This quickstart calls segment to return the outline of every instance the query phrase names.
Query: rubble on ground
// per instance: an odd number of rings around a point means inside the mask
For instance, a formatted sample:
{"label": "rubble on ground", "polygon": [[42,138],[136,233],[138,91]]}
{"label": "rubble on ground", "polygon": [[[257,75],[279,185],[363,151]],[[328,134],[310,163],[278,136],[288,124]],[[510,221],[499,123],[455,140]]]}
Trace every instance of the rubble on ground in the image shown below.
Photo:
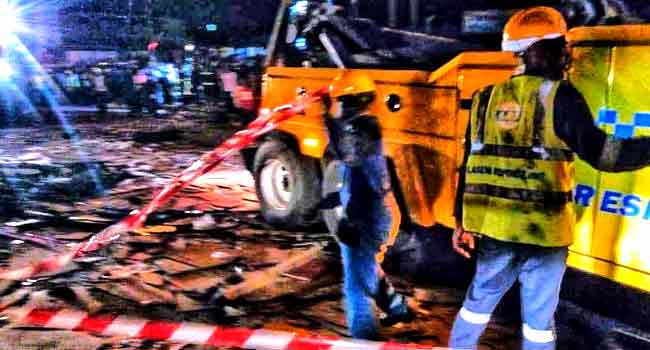
{"label": "rubble on ground", "polygon": [[[172,321],[192,321],[250,328],[260,328],[325,335],[348,336],[341,301],[341,270],[336,246],[323,228],[305,232],[283,231],[270,226],[261,219],[252,177],[243,167],[241,158],[225,162],[213,172],[201,178],[173,199],[168,206],[152,214],[144,227],[126,235],[106,248],[76,259],[62,271],[19,282],[0,281],[1,306],[22,305],[70,307],[96,314],[112,313]],[[15,194],[30,193],[29,199],[16,197],[0,228],[0,262],[4,270],[21,267],[88,238],[146,203],[155,191],[211,147],[196,145],[186,133],[204,124],[187,116],[177,115],[165,120],[154,119],[79,126],[80,144],[49,130],[14,129],[12,145],[0,152],[0,166],[14,170],[4,172],[3,184],[8,188],[19,189]],[[397,289],[414,297],[429,314],[419,315],[417,321],[382,330],[387,340],[442,346],[464,295],[456,290],[414,288],[407,280],[395,278]],[[0,348],[55,349],[196,349],[182,344],[153,343],[130,339],[107,339],[64,332],[4,329],[0,332]],[[486,344],[496,344],[491,349],[509,349],[503,339],[517,339],[517,332],[498,324],[487,335]],[[96,187],[72,199],[68,193],[77,191],[75,175],[89,183],[99,179],[103,187],[101,191]],[[11,187],[8,176],[22,179],[23,187]],[[93,180],[90,164],[96,164],[101,173]],[[206,138],[223,139],[224,135],[216,134]],[[56,183],[44,192],[42,185]],[[153,134],[162,130],[165,134],[158,138]],[[169,140],[170,135],[176,135],[181,139]],[[182,133],[175,125],[184,125]]]}

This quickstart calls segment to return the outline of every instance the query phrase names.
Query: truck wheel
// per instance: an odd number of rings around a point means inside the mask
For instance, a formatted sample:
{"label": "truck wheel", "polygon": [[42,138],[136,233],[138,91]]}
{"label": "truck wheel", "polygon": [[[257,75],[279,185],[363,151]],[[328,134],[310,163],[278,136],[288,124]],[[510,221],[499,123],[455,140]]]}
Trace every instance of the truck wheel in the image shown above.
{"label": "truck wheel", "polygon": [[286,144],[278,140],[270,140],[263,143],[256,153],[254,161],[254,173],[256,189],[260,203],[262,214],[266,221],[272,224],[294,228],[307,226],[314,222],[317,217],[317,209],[320,199],[320,180],[316,162],[299,154]]}
{"label": "truck wheel", "polygon": [[[342,186],[342,180],[340,176],[340,170],[341,162],[336,160],[328,162],[323,171],[322,192],[322,198],[327,198],[340,191]],[[342,217],[342,206],[338,206],[331,209],[326,209],[322,211],[322,217],[327,227],[330,232],[335,232],[341,217]]]}

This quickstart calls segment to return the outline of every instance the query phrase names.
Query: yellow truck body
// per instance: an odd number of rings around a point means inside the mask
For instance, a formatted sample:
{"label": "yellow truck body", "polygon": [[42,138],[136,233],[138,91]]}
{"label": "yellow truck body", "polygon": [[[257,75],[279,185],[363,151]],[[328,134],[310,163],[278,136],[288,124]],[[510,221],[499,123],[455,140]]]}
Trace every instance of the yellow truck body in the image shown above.
{"label": "yellow truck body", "polygon": [[[517,63],[512,54],[497,52],[464,53],[435,72],[392,70],[364,70],[377,84],[377,101],[384,101],[391,95],[399,95],[401,108],[393,113],[385,103],[375,103],[369,112],[378,117],[383,130],[383,136],[387,154],[393,161],[410,219],[419,225],[430,226],[436,223],[453,226],[453,208],[455,199],[456,175],[462,153],[461,147],[468,118],[468,109],[461,109],[461,100],[469,101],[473,92],[482,86],[503,80],[510,76]],[[285,103],[296,95],[296,82],[300,82],[298,87],[313,91],[330,83],[341,70],[324,68],[303,68],[269,67],[263,79],[263,107],[270,107]],[[323,157],[328,140],[322,118],[321,105],[313,105],[305,116],[287,121],[279,129],[294,136],[303,155],[319,159]]]}
{"label": "yellow truck body", "polygon": [[[380,118],[387,154],[394,168],[405,212],[412,222],[428,227],[438,224],[452,228],[459,166],[463,158],[463,144],[472,94],[479,88],[505,80],[514,73],[519,63],[512,54],[501,52],[466,52],[434,71],[418,71],[363,69],[366,74],[377,82],[379,96],[370,113]],[[576,172],[576,199],[578,214],[575,243],[570,247],[569,266],[646,292],[650,290],[650,182],[643,180],[650,177],[650,169],[627,173],[611,174],[599,172],[580,160]],[[571,81],[585,96],[597,124],[615,137],[650,135],[650,73],[644,66],[650,58],[650,26],[627,25],[625,26],[585,27],[573,29],[568,37],[571,45],[572,63],[568,74]],[[276,67],[268,66],[262,82],[262,107],[273,107],[295,98],[297,89],[315,90],[328,84],[341,71],[333,68]],[[321,106],[314,105],[301,117],[290,120],[280,127],[281,132],[295,140],[297,152],[306,157],[318,160],[323,159],[328,141],[322,118]],[[386,103],[391,95],[399,96],[399,110],[393,112]]]}
{"label": "yellow truck body", "polygon": [[[576,206],[578,214],[575,242],[570,248],[569,265],[645,291],[650,291],[650,196],[650,167],[638,171],[612,174],[598,171],[580,160],[576,172]],[[628,25],[622,26],[577,28],[571,31],[569,38],[572,49],[572,64],[568,75],[571,81],[585,97],[596,123],[609,134],[621,138],[650,135],[650,75],[645,64],[650,57],[650,25]]]}

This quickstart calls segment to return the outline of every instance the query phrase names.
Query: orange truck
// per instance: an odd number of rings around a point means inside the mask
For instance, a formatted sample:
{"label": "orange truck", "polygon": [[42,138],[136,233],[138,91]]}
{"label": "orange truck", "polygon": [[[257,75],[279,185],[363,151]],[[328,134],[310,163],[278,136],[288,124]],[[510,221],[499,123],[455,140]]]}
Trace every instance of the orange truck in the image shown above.
{"label": "orange truck", "polygon": [[[368,20],[350,19],[343,23],[335,14],[322,14],[315,20],[296,15],[291,1],[283,1],[268,51],[267,66],[262,82],[262,108],[270,108],[288,102],[304,91],[313,91],[328,84],[342,68],[360,69],[378,84],[377,102],[371,110],[382,126],[386,153],[393,172],[393,184],[404,218],[412,224],[424,227],[453,227],[458,173],[463,157],[463,144],[472,94],[479,88],[505,80],[517,70],[519,63],[510,53],[480,50],[456,41],[376,27]],[[563,291],[565,297],[586,307],[619,327],[650,332],[650,214],[650,183],[644,180],[650,173],[650,169],[618,174],[601,173],[580,160],[577,169],[576,200],[578,215],[575,243],[570,247],[569,270]],[[573,56],[568,78],[584,95],[594,116],[594,122],[616,137],[650,135],[650,74],[642,63],[650,60],[650,24],[573,28],[568,38]],[[254,175],[263,217],[272,224],[293,227],[308,225],[323,219],[329,223],[336,220],[336,212],[318,213],[317,206],[323,194],[335,190],[338,185],[333,164],[327,152],[328,139],[324,125],[322,105],[313,105],[304,115],[285,122],[278,131],[244,153],[246,163]],[[363,35],[379,37],[411,47],[387,53],[385,47],[368,45]],[[606,307],[602,300],[609,297],[616,307]],[[416,56],[427,54],[426,63]],[[312,30],[296,30],[301,25]],[[600,332],[611,333],[610,327]]]}

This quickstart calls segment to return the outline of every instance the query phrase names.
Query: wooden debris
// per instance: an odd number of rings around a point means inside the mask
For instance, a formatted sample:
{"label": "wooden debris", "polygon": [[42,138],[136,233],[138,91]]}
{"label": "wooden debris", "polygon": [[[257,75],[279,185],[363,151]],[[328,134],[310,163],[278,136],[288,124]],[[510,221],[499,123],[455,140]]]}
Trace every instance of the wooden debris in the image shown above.
{"label": "wooden debris", "polygon": [[9,280],[0,280],[0,295],[2,295],[3,294],[17,283],[19,283],[17,281]]}
{"label": "wooden debris", "polygon": [[205,215],[200,217],[193,220],[192,223],[192,227],[194,230],[203,231],[211,230],[217,227],[217,224],[215,220],[212,216],[212,215],[207,214]]}
{"label": "wooden debris", "polygon": [[100,223],[98,224],[110,223],[113,221],[112,220],[97,216],[93,215],[81,215],[79,216],[73,216],[69,217],[69,220],[78,222],[83,223],[94,223],[92,224]]}
{"label": "wooden debris", "polygon": [[139,288],[147,293],[151,294],[157,297],[165,303],[171,303],[169,304],[175,303],[175,299],[173,294],[169,291],[164,289],[157,288],[149,285],[137,278],[131,278],[126,281],[132,286],[136,288]]}
{"label": "wooden debris", "polygon": [[96,256],[82,256],[84,257],[74,258],[73,261],[80,264],[95,264],[102,261],[107,260],[107,258],[106,257]]}
{"label": "wooden debris", "polygon": [[34,291],[29,293],[29,299],[27,304],[29,307],[43,309],[55,309],[64,307],[66,304],[63,300],[53,297],[49,295],[49,291],[45,290],[40,290],[38,291]]}
{"label": "wooden debris", "polygon": [[454,288],[441,288],[439,287],[434,289],[424,288],[414,288],[414,299],[420,302],[434,303],[443,304],[458,305],[462,304],[464,297],[464,293]]}
{"label": "wooden debris", "polygon": [[153,263],[165,272],[165,273],[170,274],[174,274],[192,271],[197,269],[197,267],[186,264],[173,260],[167,258],[159,259]]}
{"label": "wooden debris", "polygon": [[144,261],[149,259],[153,256],[152,255],[145,252],[138,252],[127,257],[131,260],[138,261]]}
{"label": "wooden debris", "polygon": [[151,293],[147,290],[143,290],[140,286],[133,285],[129,282],[122,281],[118,282],[115,282],[99,284],[95,287],[115,296],[125,299],[134,301],[142,305],[159,304],[165,303],[165,301],[160,298],[159,295]]}
{"label": "wooden debris", "polygon": [[181,237],[177,237],[171,241],[166,244],[173,250],[176,251],[185,251],[187,248],[187,240]]}
{"label": "wooden debris", "polygon": [[188,297],[182,293],[176,293],[175,297],[176,309],[178,311],[183,312],[196,311],[205,309],[206,307],[205,305],[195,300]]}
{"label": "wooden debris", "polygon": [[240,226],[240,224],[236,222],[228,221],[225,221],[217,223],[215,229],[224,230],[231,230],[236,228]]}
{"label": "wooden debris", "polygon": [[114,244],[111,248],[111,256],[117,259],[125,259],[129,257],[131,253],[131,247],[127,245],[123,244]]}
{"label": "wooden debris", "polygon": [[148,235],[150,236],[135,235],[131,235],[126,237],[125,237],[124,241],[128,243],[136,244],[155,245],[161,244],[163,242],[163,238],[156,236]]}
{"label": "wooden debris", "polygon": [[[186,349],[186,347],[189,345],[187,344],[173,344],[169,346],[168,350],[181,350]],[[189,347],[188,349],[189,350]]]}
{"label": "wooden debris", "polygon": [[91,350],[105,349],[102,346],[103,342],[101,338],[77,332],[63,331],[51,331],[15,329],[2,329],[0,332],[0,349],[7,350]]}
{"label": "wooden debris", "polygon": [[242,199],[236,196],[220,194],[216,194],[206,199],[207,195],[203,194],[202,197],[207,200],[213,205],[221,208],[228,209],[234,208],[240,206],[242,203]]}
{"label": "wooden debris", "polygon": [[111,280],[121,280],[129,278],[137,274],[148,272],[152,272],[154,269],[150,266],[140,263],[134,263],[136,264],[124,265],[115,265],[105,266],[101,269],[104,271],[103,278]]}
{"label": "wooden debris", "polygon": [[246,313],[236,308],[230,306],[226,306],[223,308],[226,315],[230,317],[240,317],[244,315]]}
{"label": "wooden debris", "polygon": [[278,277],[282,274],[304,265],[317,258],[322,250],[322,246],[316,246],[308,250],[297,253],[285,261],[271,268],[264,270],[247,273],[244,281],[228,288],[223,293],[224,297],[230,300],[233,300],[242,296],[269,285],[276,281]]}
{"label": "wooden debris", "polygon": [[87,232],[74,232],[72,233],[56,234],[56,238],[61,240],[65,240],[80,241],[85,240],[90,237],[93,233]]}
{"label": "wooden debris", "polygon": [[60,243],[55,239],[49,238],[46,236],[39,237],[34,235],[30,233],[23,233],[21,234],[9,232],[9,230],[0,230],[0,237],[4,237],[16,240],[19,240],[30,243],[37,246],[48,249],[48,250],[57,251],[60,245]]}
{"label": "wooden debris", "polygon": [[166,222],[166,225],[177,226],[183,226],[192,225],[194,219],[190,217],[186,218],[177,219],[172,221]]}
{"label": "wooden debris", "polygon": [[218,266],[230,263],[236,259],[240,252],[234,249],[228,247],[222,243],[216,242],[195,242],[188,244],[184,250],[177,250],[166,255],[170,259],[180,262],[187,262],[192,265],[204,269]]}
{"label": "wooden debris", "polygon": [[140,271],[139,276],[142,280],[142,282],[155,286],[159,287],[164,285],[164,280],[162,276],[157,273],[153,272],[141,272]]}
{"label": "wooden debris", "polygon": [[32,288],[20,288],[12,293],[0,299],[0,311],[14,305],[26,299],[32,292]]}
{"label": "wooden debris", "polygon": [[39,204],[55,212],[63,214],[64,213],[68,213],[74,211],[75,209],[71,206],[63,204],[47,202],[41,202]]}
{"label": "wooden debris", "polygon": [[[310,231],[298,233],[278,230],[263,222],[251,177],[243,168],[242,159],[234,158],[185,191],[164,211],[153,213],[144,229],[149,236],[126,235],[109,247],[81,259],[81,269],[69,269],[56,276],[39,276],[3,298],[0,303],[13,298],[19,302],[34,294],[44,305],[57,306],[62,301],[48,300],[46,291],[54,292],[58,288],[77,290],[72,301],[92,312],[102,308],[120,313],[159,313],[156,318],[170,320],[176,312],[192,312],[177,317],[190,320],[222,317],[224,313],[234,318],[226,321],[237,327],[253,328],[262,327],[299,333],[310,332],[326,335],[347,335],[342,303],[340,262],[326,254],[319,254],[309,262],[291,261],[297,255],[308,254],[314,243],[332,240],[329,234]],[[39,228],[29,232],[40,238],[39,232],[51,234],[65,246],[82,240],[147,202],[153,192],[203,152],[200,146],[175,142],[134,146],[133,141],[123,139],[143,128],[155,130],[159,124],[169,123],[168,118],[131,118],[119,126],[85,123],[76,126],[95,130],[108,139],[87,137],[80,140],[91,147],[89,157],[105,163],[116,172],[130,172],[137,176],[104,183],[105,191],[101,196],[88,192],[93,190],[83,164],[76,160],[69,141],[53,141],[44,136],[37,139],[49,143],[47,147],[29,145],[41,149],[24,152],[42,152],[44,156],[27,158],[52,159],[49,166],[18,164],[22,178],[21,193],[31,197],[29,190],[47,176],[46,191],[34,191],[36,197],[27,198],[27,212],[6,216],[10,221],[39,220],[13,229],[10,233],[17,234],[30,226]],[[418,314],[418,322],[399,329],[391,327],[387,337],[396,341],[396,333],[405,339],[427,345],[435,338],[436,345],[444,341],[462,299],[462,292],[437,287],[425,292],[415,290],[415,296],[433,315],[424,317]],[[89,350],[96,348],[74,342],[83,335],[77,333],[29,332],[21,331],[20,336],[0,336],[0,349],[21,349],[25,347],[42,350],[67,349]],[[25,266],[37,257],[49,255],[48,251],[26,244],[0,247],[0,258],[6,259],[4,268]],[[113,338],[115,350],[167,348],[170,344],[146,344],[138,341],[121,343]],[[204,297],[218,287],[237,301],[224,300],[222,304],[208,304]],[[512,336],[490,323],[487,339],[503,339],[493,335]],[[175,227],[176,232],[170,235],[150,232],[153,225]],[[18,284],[10,281],[0,288],[0,294],[12,292]],[[0,149],[0,158],[14,160],[10,147]],[[120,298],[131,300],[134,304],[108,297],[107,292]],[[202,223],[196,219],[200,216],[212,218],[211,222]],[[5,208],[15,203],[1,197]],[[517,347],[498,347],[488,343],[491,348],[500,350]],[[186,119],[196,120],[193,112]],[[20,130],[13,130],[6,136],[11,136]],[[156,307],[138,308],[138,304]],[[74,174],[85,172],[84,178]],[[3,224],[0,229],[11,229]]]}
{"label": "wooden debris", "polygon": [[177,230],[175,226],[163,225],[158,225],[154,226],[146,226],[139,229],[134,230],[133,232],[140,235],[144,235],[147,236],[152,234],[169,233],[177,232],[175,231]]}
{"label": "wooden debris", "polygon": [[266,230],[262,230],[250,228],[242,228],[244,229],[237,230],[236,234],[239,236],[244,237],[251,237],[259,235],[269,235],[269,232]]}
{"label": "wooden debris", "polygon": [[210,288],[217,286],[224,283],[224,278],[211,271],[199,271],[196,272],[180,275],[170,277],[168,280],[172,285],[186,292],[195,292],[203,294]]}
{"label": "wooden debris", "polygon": [[291,274],[287,273],[282,273],[281,276],[297,280],[304,282],[310,282],[311,280],[312,279],[308,278]]}
{"label": "wooden debris", "polygon": [[4,225],[10,227],[23,227],[40,223],[41,221],[37,219],[28,219],[26,220],[6,222],[5,221]]}
{"label": "wooden debris", "polygon": [[80,303],[88,313],[93,314],[99,312],[103,308],[103,304],[94,298],[90,293],[87,288],[80,286],[74,286],[70,288],[73,292]]}
{"label": "wooden debris", "polygon": [[259,205],[255,205],[245,204],[243,205],[241,205],[232,209],[230,210],[238,213],[255,212],[259,211]]}

